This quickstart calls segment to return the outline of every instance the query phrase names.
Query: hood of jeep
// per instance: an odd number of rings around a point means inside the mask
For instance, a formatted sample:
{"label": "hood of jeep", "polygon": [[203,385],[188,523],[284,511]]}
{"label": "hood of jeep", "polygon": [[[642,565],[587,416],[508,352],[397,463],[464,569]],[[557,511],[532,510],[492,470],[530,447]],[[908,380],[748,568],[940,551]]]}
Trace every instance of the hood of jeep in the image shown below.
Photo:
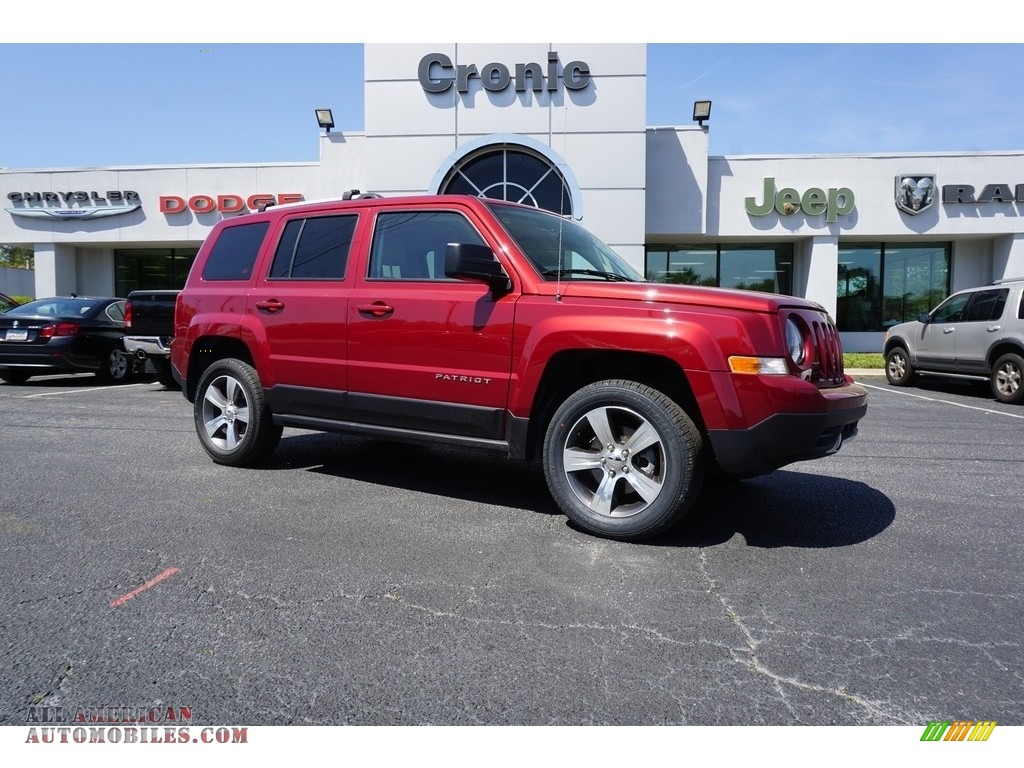
{"label": "hood of jeep", "polygon": [[[822,306],[798,297],[743,290],[647,282],[643,283],[608,282],[592,280],[566,280],[558,286],[563,297],[662,303],[732,309],[765,313],[776,313],[783,307],[806,309],[824,312]],[[540,292],[555,295],[556,283],[549,282],[540,286]]]}

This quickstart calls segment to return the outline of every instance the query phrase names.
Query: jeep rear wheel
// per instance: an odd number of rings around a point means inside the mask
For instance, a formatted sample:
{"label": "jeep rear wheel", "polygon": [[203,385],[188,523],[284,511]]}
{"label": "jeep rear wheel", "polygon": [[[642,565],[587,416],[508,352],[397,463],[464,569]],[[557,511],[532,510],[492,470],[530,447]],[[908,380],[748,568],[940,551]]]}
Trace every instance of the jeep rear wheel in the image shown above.
{"label": "jeep rear wheel", "polygon": [[593,383],[572,394],[557,410],[547,430],[543,455],[545,476],[552,495],[565,514],[580,527],[592,533],[621,540],[642,540],[661,533],[679,521],[693,506],[702,484],[701,437],[694,423],[678,404],[657,390],[633,381],[612,380]]}
{"label": "jeep rear wheel", "polygon": [[181,385],[174,379],[172,367],[168,358],[153,360],[155,368],[157,381],[166,388],[171,389],[179,389]]}
{"label": "jeep rear wheel", "polygon": [[194,420],[197,433],[204,448],[216,463],[234,466],[249,466],[264,460],[274,451],[282,433],[282,427],[274,423],[256,371],[248,364],[236,359],[224,359],[210,365],[200,379],[194,404]]}
{"label": "jeep rear wheel", "polygon": [[1012,404],[1018,404],[1024,402],[1024,358],[1015,353],[1008,353],[1001,356],[996,362],[991,375],[991,388],[995,397],[1002,402]]}

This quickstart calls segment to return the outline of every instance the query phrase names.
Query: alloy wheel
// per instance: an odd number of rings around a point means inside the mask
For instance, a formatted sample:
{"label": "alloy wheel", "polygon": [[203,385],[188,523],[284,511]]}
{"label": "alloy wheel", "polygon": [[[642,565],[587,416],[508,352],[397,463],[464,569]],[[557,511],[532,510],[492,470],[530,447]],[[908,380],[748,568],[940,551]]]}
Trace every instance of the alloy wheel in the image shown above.
{"label": "alloy wheel", "polygon": [[219,448],[227,451],[234,450],[245,437],[249,424],[249,403],[243,386],[237,379],[228,375],[222,375],[213,379],[206,388],[203,394],[202,419],[206,434],[210,441]]}

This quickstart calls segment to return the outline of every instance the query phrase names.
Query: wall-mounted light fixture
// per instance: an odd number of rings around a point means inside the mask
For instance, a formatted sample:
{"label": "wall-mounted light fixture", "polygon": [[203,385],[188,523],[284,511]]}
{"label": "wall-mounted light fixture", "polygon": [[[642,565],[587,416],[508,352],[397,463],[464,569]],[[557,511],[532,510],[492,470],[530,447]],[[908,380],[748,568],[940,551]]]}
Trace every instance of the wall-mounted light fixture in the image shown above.
{"label": "wall-mounted light fixture", "polygon": [[331,109],[324,108],[322,109],[316,109],[315,111],[319,127],[329,133],[334,126],[332,111]]}
{"label": "wall-mounted light fixture", "polygon": [[712,102],[709,100],[705,100],[701,101],[695,101],[693,107],[693,114],[692,119],[702,127],[703,127],[704,121],[709,119],[710,117]]}

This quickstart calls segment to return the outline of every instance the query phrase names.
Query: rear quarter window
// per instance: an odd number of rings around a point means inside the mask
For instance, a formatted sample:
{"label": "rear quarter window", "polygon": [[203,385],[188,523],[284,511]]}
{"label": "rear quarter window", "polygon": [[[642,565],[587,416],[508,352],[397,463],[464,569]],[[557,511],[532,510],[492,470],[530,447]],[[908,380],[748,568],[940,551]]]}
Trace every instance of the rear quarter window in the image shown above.
{"label": "rear quarter window", "polygon": [[248,280],[252,275],[254,264],[270,223],[264,221],[250,224],[229,227],[222,230],[211,250],[203,269],[202,278],[206,280]]}

